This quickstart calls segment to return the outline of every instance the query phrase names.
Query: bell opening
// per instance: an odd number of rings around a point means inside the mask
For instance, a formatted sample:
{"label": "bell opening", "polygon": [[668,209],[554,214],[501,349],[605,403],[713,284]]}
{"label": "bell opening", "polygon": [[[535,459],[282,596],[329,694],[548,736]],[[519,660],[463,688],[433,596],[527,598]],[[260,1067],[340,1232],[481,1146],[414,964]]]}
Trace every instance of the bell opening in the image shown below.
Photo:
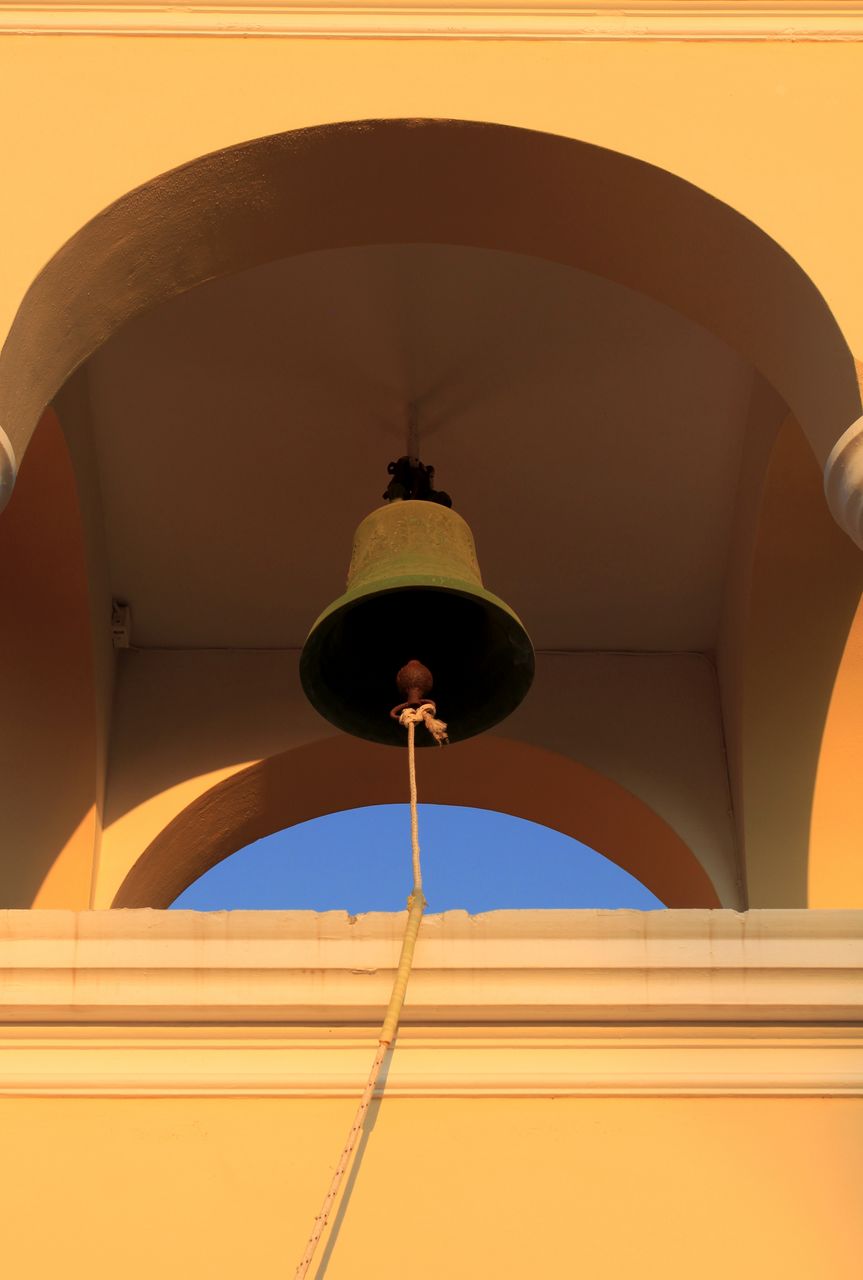
{"label": "bell opening", "polygon": [[[389,716],[390,710],[400,699],[395,676],[407,662],[415,658],[430,669],[435,683],[430,695],[437,705],[437,715],[448,723],[450,740],[456,742],[496,725],[518,705],[530,685],[535,665],[530,640],[514,615],[485,598],[444,588],[416,586],[392,589],[349,602],[322,619],[309,636],[301,658],[301,678],[308,698],[324,717],[348,733],[379,743],[405,745],[405,730]],[[417,745],[434,745],[429,735],[417,734]]]}

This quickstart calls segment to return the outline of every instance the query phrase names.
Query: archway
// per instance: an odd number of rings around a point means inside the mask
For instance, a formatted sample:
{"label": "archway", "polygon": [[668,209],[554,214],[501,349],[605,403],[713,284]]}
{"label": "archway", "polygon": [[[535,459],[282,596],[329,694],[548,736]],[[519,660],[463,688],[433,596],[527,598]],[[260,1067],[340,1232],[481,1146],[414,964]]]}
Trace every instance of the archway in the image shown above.
{"label": "archway", "polygon": [[[666,904],[621,866],[574,838],[548,826],[494,810],[418,802],[422,872],[427,910],[436,914],[459,911],[474,915],[503,910],[662,910]],[[411,807],[404,803],[340,810],[273,832],[223,859],[184,889],[169,909],[202,911],[277,910],[343,911],[350,916],[380,912],[399,913],[405,908]]]}
{"label": "archway", "polygon": [[[7,492],[15,457],[21,460],[41,410],[77,366],[129,318],[175,294],[249,266],[317,249],[376,243],[447,243],[508,250],[580,267],[642,291],[705,326],[749,359],[791,406],[822,466],[860,413],[861,399],[852,358],[829,309],[809,278],[779,246],[743,216],[685,181],[646,163],[586,143],[504,126],[432,119],[353,122],[276,135],[205,156],[155,179],[104,210],[63,247],[29,288],[0,358],[0,416],[10,440]],[[854,483],[831,485],[834,515],[859,539],[861,511]],[[843,456],[835,455],[834,472],[843,474]]]}
{"label": "archway", "polygon": [[[565,138],[507,127],[454,121],[391,120],[335,125],[264,138],[211,154],[153,180],[109,207],[71,239],[42,272],[27,294],[0,360],[0,420],[20,461],[43,405],[76,367],[127,321],[175,294],[251,266],[319,249],[378,244],[448,244],[508,251],[579,267],[643,293],[695,320],[745,355],[794,409],[808,446],[823,464],[861,409],[855,370],[844,339],[813,283],[776,243],[734,210],[663,170],[615,152]],[[855,494],[842,490],[833,511],[854,535]]]}
{"label": "archway", "polygon": [[[439,752],[423,754],[423,798],[426,802],[495,809],[544,824],[580,839],[630,872],[670,907],[718,907],[719,897],[694,854],[666,822],[622,786],[594,770],[551,752],[494,736],[485,736]],[[116,894],[113,907],[167,907],[185,887],[220,860],[253,841],[282,828],[335,810],[404,801],[404,753],[336,736],[276,755],[232,775],[212,788],[178,814],[139,857]]]}

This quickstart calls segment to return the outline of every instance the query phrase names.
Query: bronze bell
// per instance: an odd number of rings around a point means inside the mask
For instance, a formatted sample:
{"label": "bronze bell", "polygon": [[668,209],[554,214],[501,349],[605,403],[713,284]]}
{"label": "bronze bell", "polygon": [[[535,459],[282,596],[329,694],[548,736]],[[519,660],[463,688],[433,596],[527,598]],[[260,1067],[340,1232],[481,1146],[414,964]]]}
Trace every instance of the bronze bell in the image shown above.
{"label": "bronze bell", "polygon": [[[384,744],[405,745],[405,731],[389,714],[394,702],[403,700],[395,681],[403,666],[416,659],[433,673],[431,695],[454,743],[499,724],[522,701],[534,677],[534,650],[522,623],[508,605],[483,587],[472,534],[466,522],[445,504],[442,497],[434,500],[395,500],[366,516],[355,533],[346,591],[318,617],[305,643],[300,662],[301,682],[310,701],[327,720],[354,736]],[[416,734],[417,745],[433,744],[428,734]]]}

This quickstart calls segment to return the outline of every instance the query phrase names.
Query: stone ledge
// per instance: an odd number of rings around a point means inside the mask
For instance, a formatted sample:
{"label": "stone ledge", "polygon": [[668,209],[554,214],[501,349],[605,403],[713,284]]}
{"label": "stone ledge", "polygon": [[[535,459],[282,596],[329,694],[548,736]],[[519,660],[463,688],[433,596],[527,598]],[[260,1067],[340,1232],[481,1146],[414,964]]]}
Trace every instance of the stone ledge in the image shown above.
{"label": "stone ledge", "polygon": [[219,4],[198,0],[170,6],[151,1],[93,0],[86,4],[71,0],[24,3],[0,3],[0,33],[31,35],[225,36],[311,38],[386,38],[591,40],[852,41],[863,39],[863,6],[853,0],[838,0],[826,5],[785,0],[739,0],[718,4],[707,0],[665,4],[635,0],[623,5],[604,0],[589,4],[550,0],[540,5],[485,3],[423,3],[419,0],[379,0],[374,4],[359,2],[294,4],[279,0]]}
{"label": "stone ledge", "polygon": [[[632,1097],[653,1096],[840,1097],[863,1096],[863,1029],[814,1027],[793,1032],[776,1028],[609,1027],[535,1028],[517,1027],[404,1028],[388,1065],[384,1087],[387,1097]],[[377,1043],[368,1028],[341,1028],[326,1035],[313,1028],[148,1026],[135,1028],[82,1026],[58,1028],[0,1027],[0,1096],[79,1097],[255,1096],[301,1098],[356,1096],[363,1086]]]}
{"label": "stone ledge", "polygon": [[[863,1023],[863,911],[727,911],[501,911],[473,917],[458,911],[427,917],[422,926],[404,1018],[405,1025],[466,1024],[567,1024],[759,1023],[764,1024]],[[397,960],[405,914],[371,914],[354,918],[339,912],[245,912],[207,913],[141,910],[94,912],[17,911],[0,913],[0,1023],[170,1023],[374,1025],[382,1018]]]}

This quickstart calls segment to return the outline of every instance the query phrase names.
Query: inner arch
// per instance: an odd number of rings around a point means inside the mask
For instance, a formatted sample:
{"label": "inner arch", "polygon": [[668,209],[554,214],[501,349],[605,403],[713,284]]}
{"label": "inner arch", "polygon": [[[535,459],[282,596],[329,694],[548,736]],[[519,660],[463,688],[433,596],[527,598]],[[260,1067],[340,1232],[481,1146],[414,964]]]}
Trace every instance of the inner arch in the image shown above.
{"label": "inner arch", "polygon": [[[487,734],[442,751],[423,753],[422,800],[428,803],[458,805],[500,811],[551,827],[583,842],[627,870],[669,907],[719,907],[719,896],[696,857],[674,830],[640,799],[603,774],[551,751]],[[328,813],[370,805],[402,803],[405,798],[405,753],[340,735],[281,753],[229,776],[182,810],[143,852],[126,877],[112,904],[116,907],[168,907],[187,886],[222,859],[272,832]]]}
{"label": "inner arch", "polygon": [[[658,909],[664,905],[631,874],[586,845],[548,827],[502,813],[463,806],[419,804],[419,819],[424,891],[429,911],[465,910],[472,914],[501,909]],[[187,888],[171,907],[204,911],[266,909],[363,912],[403,910],[410,873],[410,805],[398,804],[339,811],[274,833],[224,859]]]}

